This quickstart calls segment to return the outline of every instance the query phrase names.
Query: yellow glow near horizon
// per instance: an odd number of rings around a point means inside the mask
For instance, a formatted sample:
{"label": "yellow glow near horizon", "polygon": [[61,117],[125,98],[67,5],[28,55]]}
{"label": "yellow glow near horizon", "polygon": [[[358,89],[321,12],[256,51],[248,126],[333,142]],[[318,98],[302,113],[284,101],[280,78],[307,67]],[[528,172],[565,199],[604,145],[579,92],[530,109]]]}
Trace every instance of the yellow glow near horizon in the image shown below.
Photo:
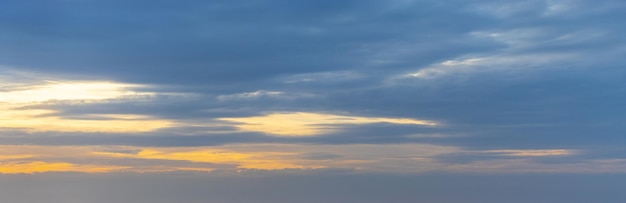
{"label": "yellow glow near horizon", "polygon": [[221,118],[217,120],[236,122],[236,126],[241,130],[259,132],[281,136],[311,136],[330,132],[337,129],[330,125],[353,124],[364,124],[384,122],[384,123],[403,124],[415,125],[436,126],[438,123],[426,120],[420,120],[405,118],[360,117],[354,116],[346,116],[327,114],[299,112],[293,113],[275,113],[262,116],[234,118]]}
{"label": "yellow glow near horizon", "polygon": [[25,87],[11,91],[0,92],[0,102],[13,103],[23,103],[42,102],[52,100],[98,100],[116,98],[123,96],[134,95],[150,95],[150,93],[139,93],[130,90],[130,88],[136,87],[140,87],[140,85],[106,82],[75,82],[67,81],[63,82],[55,81],[51,81],[42,85],[26,85]]}
{"label": "yellow glow near horizon", "polygon": [[0,128],[25,130],[31,132],[90,132],[123,133],[152,132],[158,129],[170,127],[175,125],[174,121],[153,118],[144,115],[122,114],[82,115],[98,118],[96,119],[84,119],[68,118],[58,115],[53,115],[59,111],[50,109],[33,108],[29,105],[46,104],[50,101],[63,101],[100,102],[110,99],[115,99],[130,96],[145,96],[154,95],[154,93],[133,91],[132,88],[143,87],[140,85],[119,83],[103,81],[48,81],[42,84],[15,84],[7,91],[0,92]]}
{"label": "yellow glow near horizon", "polygon": [[[136,172],[140,173],[186,171],[209,172],[217,170],[235,172],[248,169],[261,170],[305,169],[331,168],[350,169],[364,172],[417,173],[437,171],[470,172],[561,172],[624,171],[625,159],[605,159],[558,165],[532,161],[535,157],[548,156],[563,156],[578,152],[574,150],[560,149],[521,150],[513,149],[482,151],[466,151],[461,148],[428,144],[413,144],[360,144],[338,145],[276,144],[235,144],[206,147],[143,147],[121,146],[43,146],[21,145],[0,145],[0,173],[23,174],[54,172],[109,173],[120,172]],[[473,161],[466,163],[453,163],[441,162],[436,158],[442,155],[460,153],[497,153],[512,157]]]}
{"label": "yellow glow near horizon", "polygon": [[69,163],[59,162],[52,163],[40,161],[36,161],[32,162],[16,162],[0,163],[0,173],[5,174],[28,174],[48,172],[74,172],[97,173],[104,173],[119,170],[126,168],[126,167],[103,166],[93,165],[78,165]]}
{"label": "yellow glow near horizon", "polygon": [[186,160],[184,161],[224,164],[232,164],[239,165],[239,168],[258,169],[264,169],[268,170],[275,169],[298,168],[306,168],[303,166],[291,163],[285,160],[281,160],[276,158],[270,158],[277,153],[266,152],[246,153],[233,152],[227,151],[206,149],[186,151],[170,152],[152,149],[146,149],[138,153],[136,157],[146,159]]}
{"label": "yellow glow near horizon", "polygon": [[[248,152],[226,151],[222,149],[207,149],[191,147],[191,148],[179,148],[167,149],[147,148],[136,154],[125,154],[106,152],[93,152],[94,155],[103,156],[123,158],[153,159],[168,160],[177,160],[201,163],[226,164],[237,165],[237,168],[248,169],[262,169],[266,170],[285,169],[319,168],[322,166],[306,166],[293,163],[289,160],[283,158],[296,153],[280,152],[264,152],[260,151],[254,152]],[[183,167],[188,169],[192,169],[192,167]],[[208,169],[200,169],[204,170]]]}
{"label": "yellow glow near horizon", "polygon": [[155,119],[141,115],[114,115],[110,116],[104,115],[99,115],[102,119],[93,120],[85,119],[72,119],[48,115],[56,112],[52,110],[23,109],[3,108],[0,105],[0,128],[19,129],[26,130],[32,132],[43,132],[47,131],[60,132],[107,132],[111,133],[134,132],[148,132],[163,128],[170,127],[176,124],[172,121]]}

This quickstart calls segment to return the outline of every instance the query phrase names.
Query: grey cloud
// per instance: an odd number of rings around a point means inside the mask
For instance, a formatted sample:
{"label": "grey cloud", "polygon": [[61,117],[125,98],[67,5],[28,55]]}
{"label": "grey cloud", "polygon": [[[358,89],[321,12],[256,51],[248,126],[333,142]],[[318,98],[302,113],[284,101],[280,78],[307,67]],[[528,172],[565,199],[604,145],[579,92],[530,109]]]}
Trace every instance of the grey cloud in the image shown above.
{"label": "grey cloud", "polygon": [[137,154],[142,151],[138,149],[132,149],[122,148],[114,146],[104,146],[100,148],[101,153],[102,152],[107,152],[121,154],[133,155]]}
{"label": "grey cloud", "polygon": [[301,155],[301,159],[302,158],[310,160],[332,160],[341,158],[343,156],[336,154],[320,152],[316,153],[309,153]]}
{"label": "grey cloud", "polygon": [[[82,145],[109,145],[132,146],[158,146],[162,147],[189,146],[214,146],[232,143],[247,143],[270,142],[280,141],[281,139],[254,133],[234,133],[211,135],[202,135],[158,134],[144,134],[122,135],[116,134],[94,133],[26,133],[19,131],[0,137],[0,143],[7,145],[39,145],[43,146]],[[37,137],[29,136],[34,134],[38,135]]]}

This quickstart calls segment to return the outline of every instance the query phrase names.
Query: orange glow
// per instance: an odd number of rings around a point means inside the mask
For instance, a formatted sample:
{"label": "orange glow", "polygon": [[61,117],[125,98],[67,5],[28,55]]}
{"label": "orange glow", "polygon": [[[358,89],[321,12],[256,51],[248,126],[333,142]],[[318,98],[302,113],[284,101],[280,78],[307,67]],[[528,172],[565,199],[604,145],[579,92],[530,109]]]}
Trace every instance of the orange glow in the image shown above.
{"label": "orange glow", "polygon": [[[217,170],[222,171],[235,171],[249,169],[271,170],[298,169],[338,168],[370,172],[415,173],[434,171],[479,172],[531,172],[570,171],[574,172],[597,171],[623,171],[626,160],[607,160],[556,165],[533,162],[534,157],[549,156],[562,156],[578,152],[574,150],[558,149],[530,150],[514,150],[468,151],[461,148],[426,144],[389,144],[383,145],[371,144],[326,145],[279,144],[233,144],[229,145],[206,147],[152,147],[148,148],[125,146],[36,146],[0,145],[0,173],[25,173],[64,172],[107,173],[120,171],[129,172],[160,172],[183,171],[209,172]],[[468,163],[451,163],[439,162],[437,158],[442,155],[460,153],[496,153],[514,158],[509,159],[505,158],[473,161]],[[88,159],[87,163],[81,162]]]}
{"label": "orange glow", "polygon": [[0,155],[0,160],[5,160],[20,159],[24,159],[33,157],[33,155],[27,154],[19,154],[17,155]]}
{"label": "orange glow", "polygon": [[102,173],[114,171],[123,169],[124,167],[103,166],[89,165],[79,165],[61,162],[57,163],[51,163],[40,161],[36,161],[34,162],[12,162],[4,163],[0,164],[0,173],[7,174],[27,174],[47,172],[75,172],[98,173]]}
{"label": "orange glow", "polygon": [[273,156],[280,155],[285,155],[285,153],[265,153],[261,152],[255,153],[242,153],[219,150],[202,149],[200,150],[184,151],[170,152],[162,150],[150,149],[146,149],[137,154],[137,158],[150,159],[181,160],[196,162],[200,162],[222,164],[232,164],[239,165],[239,168],[261,169],[265,169],[269,170],[274,169],[299,168],[307,168],[304,166],[291,163],[287,160],[282,160],[278,158],[272,158]]}

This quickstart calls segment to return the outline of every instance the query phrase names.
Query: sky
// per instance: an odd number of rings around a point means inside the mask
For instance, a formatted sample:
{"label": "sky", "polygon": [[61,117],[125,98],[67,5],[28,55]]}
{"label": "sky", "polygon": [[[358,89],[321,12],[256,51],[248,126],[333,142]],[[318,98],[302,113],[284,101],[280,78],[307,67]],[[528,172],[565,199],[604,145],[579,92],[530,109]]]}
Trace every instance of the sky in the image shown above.
{"label": "sky", "polygon": [[163,203],[170,202],[283,203],[292,202],[435,202],[625,202],[626,196],[615,190],[626,183],[626,62],[626,21],[626,2],[619,0],[469,0],[342,0],[292,1],[270,0],[241,1],[103,0],[64,0],[30,1],[9,0],[0,2],[0,193],[4,202],[139,202]]}

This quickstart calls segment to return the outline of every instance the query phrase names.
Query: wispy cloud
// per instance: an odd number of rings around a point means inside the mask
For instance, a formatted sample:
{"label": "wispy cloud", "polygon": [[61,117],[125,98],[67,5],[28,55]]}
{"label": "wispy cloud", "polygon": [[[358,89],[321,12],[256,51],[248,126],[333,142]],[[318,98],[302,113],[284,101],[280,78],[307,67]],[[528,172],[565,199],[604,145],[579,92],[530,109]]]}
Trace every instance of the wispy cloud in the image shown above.
{"label": "wispy cloud", "polygon": [[253,131],[266,133],[279,136],[309,136],[323,134],[338,129],[337,125],[353,124],[384,123],[412,125],[437,126],[437,122],[426,120],[421,120],[405,118],[392,118],[370,117],[347,116],[319,113],[297,112],[286,112],[282,113],[273,113],[262,116],[235,118],[219,118],[219,120],[241,123],[235,126],[244,131]]}
{"label": "wispy cloud", "polygon": [[530,149],[532,150],[489,150],[485,152],[489,153],[493,153],[500,154],[507,156],[528,157],[533,157],[554,156],[559,156],[574,155],[576,152],[572,150],[558,149],[538,150],[534,150]]}
{"label": "wispy cloud", "polygon": [[548,65],[556,66],[555,68],[560,68],[558,64],[566,61],[575,58],[577,54],[542,54],[540,55],[519,55],[474,57],[449,60],[423,68],[416,72],[408,74],[405,77],[410,77],[426,79],[431,78],[436,78],[448,75],[469,74],[467,75],[475,74],[495,72],[512,73],[530,71],[534,69],[543,68]]}

